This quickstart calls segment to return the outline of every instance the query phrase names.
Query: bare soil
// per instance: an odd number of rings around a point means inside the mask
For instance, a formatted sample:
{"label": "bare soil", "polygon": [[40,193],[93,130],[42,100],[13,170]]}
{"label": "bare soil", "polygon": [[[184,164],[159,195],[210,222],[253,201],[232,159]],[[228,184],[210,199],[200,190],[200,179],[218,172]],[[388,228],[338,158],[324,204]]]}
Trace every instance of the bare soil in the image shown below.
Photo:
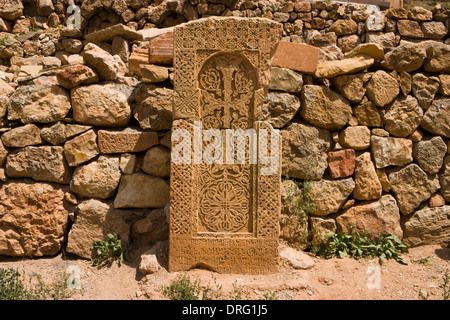
{"label": "bare soil", "polygon": [[[314,267],[308,270],[296,270],[287,265],[282,265],[278,273],[270,275],[250,275],[220,274],[201,269],[195,269],[185,272],[193,281],[197,279],[204,288],[210,287],[220,300],[234,299],[240,295],[241,299],[265,299],[270,297],[283,300],[418,300],[420,290],[424,296],[429,295],[429,299],[442,300],[442,278],[446,271],[450,271],[450,250],[434,245],[409,249],[411,253],[401,255],[408,264],[404,265],[389,259],[379,266],[378,259],[369,259],[335,258],[329,260],[314,258],[316,262]],[[0,268],[16,268],[26,274],[39,274],[47,284],[60,280],[70,266],[78,266],[80,270],[81,290],[67,289],[67,299],[82,300],[125,300],[168,299],[162,293],[162,288],[169,285],[177,276],[184,273],[169,273],[164,267],[154,274],[143,276],[138,272],[139,254],[137,254],[131,263],[113,264],[107,267],[100,268],[92,266],[90,261],[66,256],[61,254],[56,256],[36,259],[17,259],[0,257]],[[379,277],[379,286],[377,286],[377,273]]]}

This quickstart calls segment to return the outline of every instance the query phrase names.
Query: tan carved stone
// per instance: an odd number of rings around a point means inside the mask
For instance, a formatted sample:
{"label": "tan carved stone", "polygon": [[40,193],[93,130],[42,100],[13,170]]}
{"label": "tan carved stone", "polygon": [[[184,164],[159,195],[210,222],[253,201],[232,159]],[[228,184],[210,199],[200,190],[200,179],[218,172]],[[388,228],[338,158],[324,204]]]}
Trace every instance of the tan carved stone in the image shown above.
{"label": "tan carved stone", "polygon": [[[273,135],[278,135],[267,122],[258,121],[270,79],[271,61],[281,35],[281,25],[273,21],[257,18],[215,17],[193,21],[174,28],[174,64],[175,70],[172,138],[175,131],[184,129],[192,137],[191,141],[173,138],[171,150],[176,150],[183,144],[189,151],[187,157],[191,163],[175,163],[172,156],[171,171],[171,186],[169,271],[179,271],[201,266],[223,273],[264,274],[277,272],[279,259],[278,244],[281,203],[280,188],[281,183],[280,144],[271,146]],[[250,136],[245,137],[243,145],[236,138],[232,143],[237,154],[244,150],[244,163],[228,163],[224,153],[214,151],[214,163],[198,162],[195,137],[201,129],[215,129],[225,142],[228,129],[245,129],[254,130],[257,143],[268,141],[267,152],[271,156],[277,155],[276,171],[272,174],[261,174],[261,170],[267,169],[271,164],[250,161]],[[204,152],[214,144],[200,141],[200,146]],[[266,137],[261,137],[260,128],[269,133]]]}

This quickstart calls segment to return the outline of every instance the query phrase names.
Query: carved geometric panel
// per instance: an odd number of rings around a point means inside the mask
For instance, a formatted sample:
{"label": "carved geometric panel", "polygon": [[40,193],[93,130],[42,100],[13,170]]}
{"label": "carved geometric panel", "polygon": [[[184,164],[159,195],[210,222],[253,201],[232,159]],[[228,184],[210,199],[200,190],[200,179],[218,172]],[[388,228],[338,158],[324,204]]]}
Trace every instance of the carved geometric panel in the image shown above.
{"label": "carved geometric panel", "polygon": [[[270,64],[281,34],[281,25],[273,21],[257,18],[214,17],[193,21],[176,27],[174,31],[174,94],[172,140],[170,237],[169,242],[169,271],[187,270],[197,266],[207,267],[218,272],[261,274],[277,272],[278,268],[278,249],[281,171],[279,143],[277,134],[268,123],[256,121],[261,111],[270,78]],[[261,150],[255,147],[268,142],[267,148],[273,163],[261,163],[253,159],[260,159]],[[247,134],[240,140],[239,136],[228,136],[229,132]],[[206,156],[212,149],[213,160],[206,161]],[[276,168],[271,174],[263,174],[269,167]],[[185,159],[182,163],[173,157],[177,151],[179,157]],[[203,132],[212,132],[215,138],[207,137]],[[262,135],[259,129],[264,129],[268,134]],[[230,151],[236,159],[228,159]],[[183,137],[179,133],[187,134],[189,138]]]}

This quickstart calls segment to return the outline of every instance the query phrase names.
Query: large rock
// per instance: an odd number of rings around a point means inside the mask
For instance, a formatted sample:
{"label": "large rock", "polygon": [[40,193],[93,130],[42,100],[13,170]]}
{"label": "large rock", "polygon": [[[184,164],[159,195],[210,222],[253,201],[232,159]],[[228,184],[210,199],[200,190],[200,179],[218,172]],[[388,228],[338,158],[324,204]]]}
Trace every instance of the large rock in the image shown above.
{"label": "large rock", "polygon": [[77,166],[92,159],[97,156],[101,152],[97,144],[97,134],[92,130],[90,130],[65,143],[64,148],[64,153],[67,161],[70,166]]}
{"label": "large rock", "polygon": [[367,55],[358,55],[353,57],[337,60],[327,61],[319,63],[316,70],[314,74],[317,78],[328,78],[348,74],[356,73],[367,69],[374,64],[375,60],[371,57]]}
{"label": "large rock", "polygon": [[391,233],[401,239],[403,236],[403,232],[400,223],[400,215],[395,198],[390,195],[384,195],[380,200],[354,206],[347,210],[341,215],[336,218],[336,223],[339,229],[345,232],[349,230],[351,226],[355,227],[360,233],[367,232],[371,238],[375,239],[379,238],[380,233]]}
{"label": "large rock", "polygon": [[102,153],[107,154],[115,153],[136,152],[144,151],[157,144],[158,144],[158,134],[155,132],[149,132],[138,130],[131,128],[126,128],[125,130],[121,131],[98,130],[98,141],[99,147]]}
{"label": "large rock", "polygon": [[85,38],[90,42],[97,43],[104,42],[108,42],[112,40],[116,36],[121,36],[121,37],[131,41],[138,40],[142,40],[143,38],[142,34],[138,32],[131,28],[119,23],[109,27],[87,34]]}
{"label": "large rock", "polygon": [[397,23],[398,32],[402,37],[413,38],[424,38],[424,34],[421,28],[419,23],[417,21],[405,20],[398,20]]}
{"label": "large rock", "polygon": [[311,186],[310,193],[311,199],[316,203],[316,207],[311,210],[312,215],[325,216],[337,212],[342,206],[353,191],[355,187],[355,181],[351,178],[345,178],[347,179],[331,180],[323,179],[319,181],[310,181]]}
{"label": "large rock", "polygon": [[444,23],[437,21],[433,21],[429,22],[426,22],[422,23],[421,27],[425,38],[438,40],[442,39],[447,35],[448,31],[448,30]]}
{"label": "large rock", "polygon": [[427,59],[424,65],[424,71],[432,73],[450,73],[450,45],[437,42],[433,42],[426,47]]}
{"label": "large rock", "polygon": [[383,70],[379,70],[372,75],[372,76],[366,87],[366,92],[367,96],[370,100],[374,102],[377,107],[383,107],[392,102],[399,93],[399,86],[397,80],[384,71]]}
{"label": "large rock", "polygon": [[84,87],[78,87],[71,90],[71,95],[73,110],[73,116],[75,121],[82,123],[99,126],[124,126],[129,122],[131,115],[131,108],[128,102],[128,97],[113,85],[92,85]]}
{"label": "large rock", "polygon": [[2,135],[1,137],[3,144],[7,147],[22,147],[34,145],[38,145],[42,143],[41,135],[40,134],[40,129],[36,125],[32,124],[27,124],[27,125],[19,127],[14,128],[7,132]]}
{"label": "large rock", "polygon": [[30,123],[34,122],[45,123],[49,123],[61,120],[67,115],[70,110],[71,106],[68,93],[61,86],[44,84],[42,85],[27,85],[19,87],[10,98],[10,102],[8,106],[8,120],[19,120],[23,123]]}
{"label": "large rock", "polygon": [[356,22],[354,20],[350,19],[338,19],[330,26],[329,30],[330,32],[334,32],[338,36],[342,36],[347,35],[354,34],[357,32],[358,26]]}
{"label": "large rock", "polygon": [[364,126],[349,126],[344,130],[340,132],[339,137],[339,142],[342,146],[354,149],[355,150],[362,150],[367,149],[370,145],[371,138],[371,133],[368,127]]}
{"label": "large rock", "polygon": [[269,92],[265,99],[264,105],[262,109],[262,120],[269,122],[274,128],[281,128],[288,124],[293,118],[297,112],[300,107],[300,100],[294,95],[287,93]]}
{"label": "large rock", "polygon": [[441,188],[440,192],[441,194],[447,202],[450,202],[450,156],[448,155],[447,155],[444,160],[444,164],[442,173],[440,176],[440,180]]}
{"label": "large rock", "polygon": [[386,68],[399,72],[403,71],[407,72],[411,72],[416,70],[420,68],[424,62],[425,58],[427,57],[427,53],[424,47],[418,44],[409,43],[405,43],[397,47],[385,55],[385,64]]}
{"label": "large rock", "polygon": [[352,149],[346,149],[344,150],[336,151],[328,153],[328,171],[330,175],[333,179],[344,178],[353,175],[355,168],[355,151]]}
{"label": "large rock", "polygon": [[432,176],[428,176],[417,164],[411,164],[397,172],[394,172],[389,175],[389,179],[391,184],[391,189],[394,193],[397,199],[400,210],[402,214],[407,215],[411,213],[424,201],[429,199],[440,187],[438,179],[436,175]]}
{"label": "large rock", "polygon": [[387,33],[381,32],[367,32],[366,35],[366,43],[374,43],[380,45],[384,48],[391,48],[396,46],[396,37],[394,32],[385,32]]}
{"label": "large rock", "polygon": [[359,103],[362,99],[366,91],[364,85],[370,78],[370,74],[358,74],[354,75],[345,75],[334,78],[334,83],[339,92],[352,103]]}
{"label": "large rock", "polygon": [[404,243],[411,247],[414,247],[422,245],[437,244],[448,246],[450,242],[450,206],[448,205],[432,208],[425,208],[416,212],[408,218],[404,225]]}
{"label": "large rock", "polygon": [[424,139],[414,144],[413,151],[413,156],[414,160],[421,168],[423,170],[430,174],[435,174],[439,172],[444,160],[444,158],[447,152],[447,145],[440,136]]}
{"label": "large rock", "polygon": [[376,136],[372,135],[371,140],[371,149],[377,169],[382,168],[389,166],[403,166],[413,161],[412,153],[412,149],[413,145],[412,141],[408,139]]}
{"label": "large rock", "polygon": [[68,236],[68,241],[66,251],[77,255],[83,258],[90,259],[96,257],[96,253],[93,247],[93,241],[105,241],[109,240],[107,235],[115,233],[119,236],[122,242],[122,247],[126,246],[129,242],[130,227],[122,218],[119,210],[114,209],[111,203],[106,203],[96,199],[89,199],[80,203],[77,207],[76,217]]}
{"label": "large rock", "polygon": [[117,77],[125,75],[127,69],[124,63],[118,55],[113,56],[93,43],[90,43],[84,47],[84,55],[83,55],[85,63],[90,67],[95,70],[101,80],[115,80]]}
{"label": "large rock", "polygon": [[387,111],[383,114],[384,122],[384,128],[389,131],[393,135],[399,137],[406,137],[413,133],[419,126],[423,116],[423,111],[418,102],[417,99],[410,95],[405,98],[397,98]]}
{"label": "large rock", "polygon": [[353,176],[355,181],[355,188],[353,192],[353,197],[358,200],[372,200],[379,199],[382,194],[382,186],[380,182],[373,163],[371,160],[371,156],[370,152],[366,152],[356,158],[356,162],[355,171]]}
{"label": "large rock", "polygon": [[427,110],[434,98],[439,89],[439,79],[436,77],[428,77],[421,73],[416,73],[412,78],[412,92],[417,99],[421,108]]}
{"label": "large rock", "polygon": [[105,199],[114,195],[120,180],[121,175],[119,167],[119,157],[107,156],[102,155],[95,161],[91,162],[88,164],[77,167],[73,175],[70,185],[71,190],[79,196],[89,198],[98,198]]}
{"label": "large rock", "polygon": [[297,123],[292,123],[287,129],[281,131],[283,149],[282,174],[293,178],[304,179],[321,179],[327,167],[327,153],[330,149],[332,140],[331,133],[327,130],[318,128],[308,125]]}
{"label": "large rock", "polygon": [[149,90],[146,99],[136,105],[133,111],[135,117],[142,129],[150,129],[155,131],[164,130],[171,130],[173,118],[172,116],[173,98],[173,90],[164,88],[157,88],[153,90]]}
{"label": "large rock", "polygon": [[420,126],[431,133],[445,137],[450,139],[450,123],[448,120],[450,117],[450,99],[437,99],[433,101],[430,107],[426,112],[420,124]]}
{"label": "large rock", "polygon": [[152,176],[142,173],[137,173],[130,175],[123,175],[120,181],[119,189],[114,202],[114,208],[162,208],[170,201],[169,196],[170,190],[168,182],[161,178]]}
{"label": "large rock", "polygon": [[69,219],[69,213],[64,204],[64,193],[61,189],[49,184],[43,183],[11,182],[3,185],[0,189],[0,255],[27,257],[37,257],[47,255],[54,255],[58,253],[63,244]]}
{"label": "large rock", "polygon": [[349,102],[341,96],[326,87],[313,85],[304,85],[302,92],[301,101],[302,103],[300,113],[307,122],[313,125],[330,130],[339,130],[348,123],[352,115],[352,109]]}
{"label": "large rock", "polygon": [[370,127],[379,127],[383,126],[382,118],[378,109],[373,102],[366,99],[359,105],[353,109],[353,113],[357,120],[359,125]]}
{"label": "large rock", "polygon": [[271,79],[269,85],[269,89],[272,90],[284,91],[297,94],[301,90],[303,83],[303,79],[302,74],[292,70],[284,68],[273,67],[271,73]]}
{"label": "large rock", "polygon": [[40,181],[54,182],[64,184],[68,184],[71,176],[71,171],[65,160],[62,147],[54,146],[43,146],[39,147],[29,146],[24,148],[21,148],[8,155],[6,163],[6,174],[10,177],[18,178],[27,177]]}
{"label": "large rock", "polygon": [[18,0],[3,0],[1,1],[0,12],[0,18],[6,19],[9,20],[14,20],[18,18],[22,15],[24,7],[23,6],[22,1]]}
{"label": "large rock", "polygon": [[149,149],[146,153],[142,163],[142,171],[151,175],[162,177],[170,177],[170,171],[171,155],[170,150],[164,147],[160,146],[156,146]]}
{"label": "large rock", "polygon": [[86,66],[82,65],[77,65],[73,66],[70,66],[64,69],[57,73],[57,78],[59,85],[67,89],[71,89],[78,86],[82,85],[86,85],[93,84],[98,82],[98,77],[96,73],[90,68]]}
{"label": "large rock", "polygon": [[305,270],[310,269],[315,266],[315,262],[312,257],[301,251],[299,251],[289,247],[287,247],[280,251],[280,259],[285,262],[291,266],[295,269]]}

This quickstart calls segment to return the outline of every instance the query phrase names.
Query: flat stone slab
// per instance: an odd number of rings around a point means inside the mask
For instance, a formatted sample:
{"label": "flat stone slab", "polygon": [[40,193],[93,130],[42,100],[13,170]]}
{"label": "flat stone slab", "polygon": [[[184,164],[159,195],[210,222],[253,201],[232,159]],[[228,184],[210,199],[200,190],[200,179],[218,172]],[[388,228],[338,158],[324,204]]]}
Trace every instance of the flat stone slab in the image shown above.
{"label": "flat stone slab", "polygon": [[277,49],[273,57],[272,67],[276,67],[292,69],[303,73],[307,73],[311,74],[315,72],[317,67],[319,56],[320,49],[316,47],[310,45],[297,43],[293,43],[284,41],[280,41]]}
{"label": "flat stone slab", "polygon": [[108,154],[117,153],[134,152],[138,152],[146,150],[155,145],[158,144],[158,134],[155,132],[146,132],[138,130],[132,129],[126,129],[121,131],[98,130],[98,143],[101,153]]}
{"label": "flat stone slab", "polygon": [[97,43],[112,40],[116,36],[120,36],[128,40],[142,40],[144,39],[142,34],[137,32],[137,31],[122,24],[116,24],[116,25],[97,31],[91,33],[86,35],[85,39],[91,42]]}

